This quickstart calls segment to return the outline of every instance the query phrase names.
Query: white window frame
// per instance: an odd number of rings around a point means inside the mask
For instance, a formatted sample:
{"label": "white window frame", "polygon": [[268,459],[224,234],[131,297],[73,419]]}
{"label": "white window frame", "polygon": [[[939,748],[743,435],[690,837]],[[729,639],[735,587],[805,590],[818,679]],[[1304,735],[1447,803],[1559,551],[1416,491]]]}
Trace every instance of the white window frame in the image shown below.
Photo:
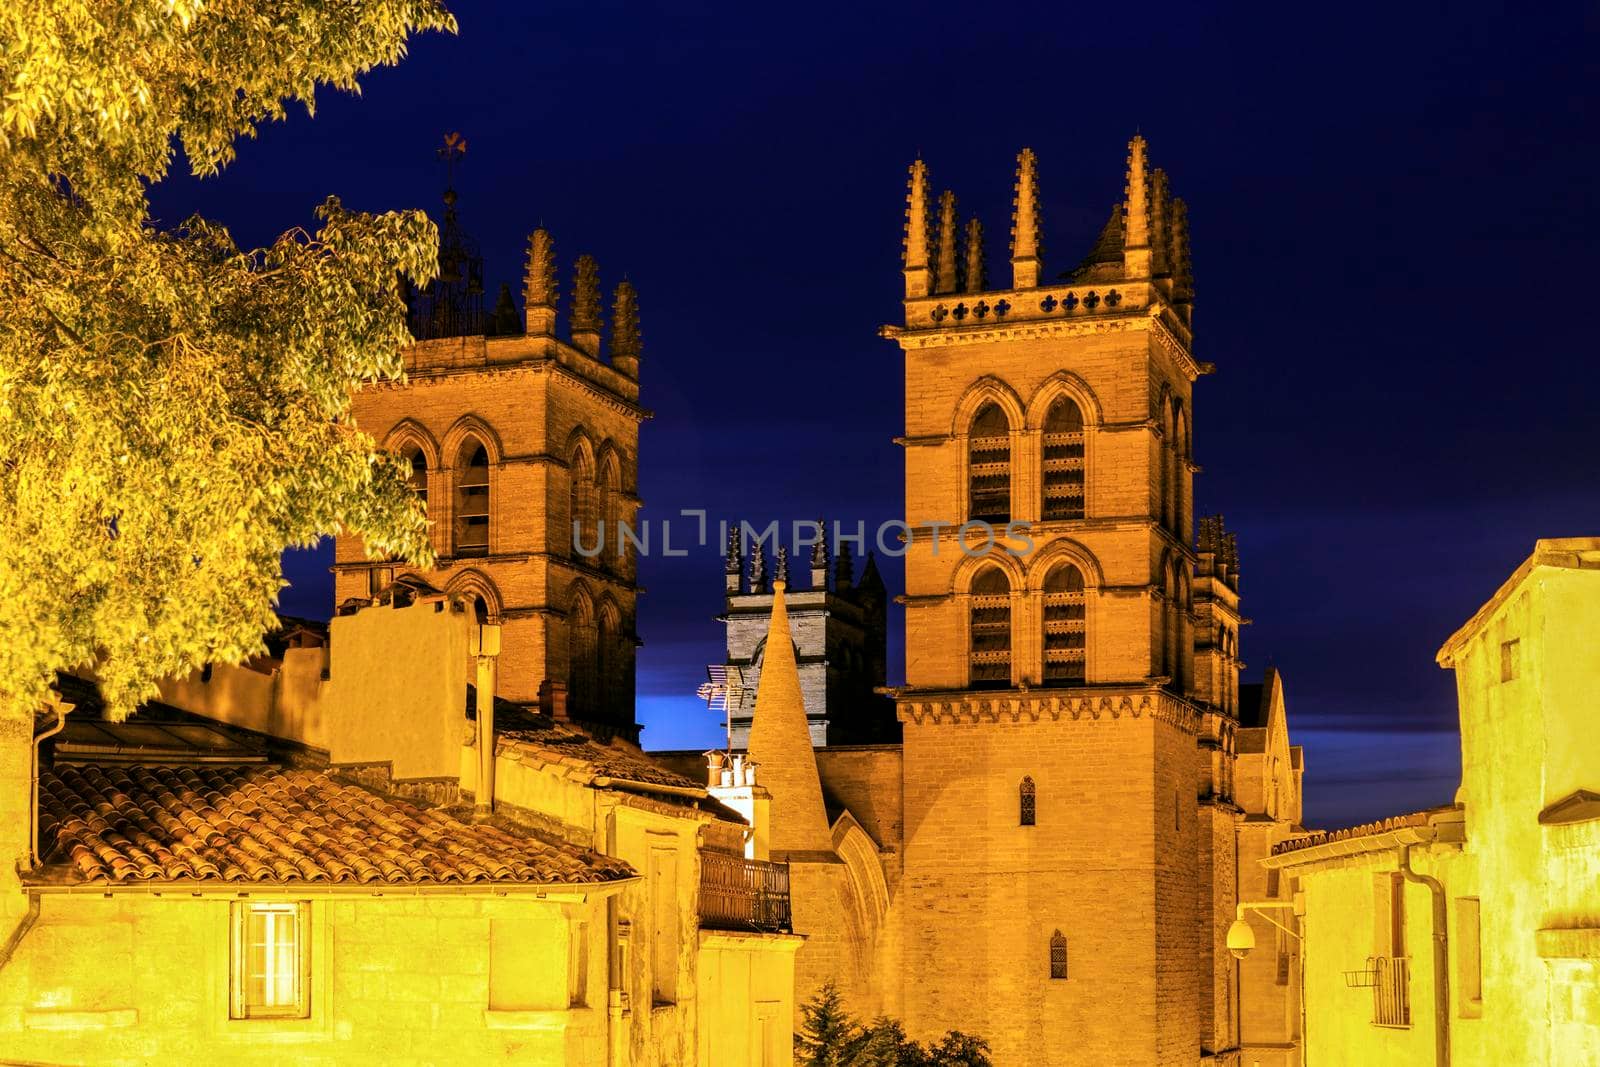
{"label": "white window frame", "polygon": [[[230,910],[229,1017],[234,1020],[286,1019],[303,1021],[311,1016],[311,947],[312,933],[309,904],[301,901],[249,901],[233,902]],[[288,923],[292,932],[292,943],[287,949],[273,948],[273,952],[288,951],[295,955],[288,972],[293,981],[292,994],[283,1004],[251,1004],[248,999],[249,977],[249,954],[247,941],[251,914],[262,913],[283,917],[272,924]]]}

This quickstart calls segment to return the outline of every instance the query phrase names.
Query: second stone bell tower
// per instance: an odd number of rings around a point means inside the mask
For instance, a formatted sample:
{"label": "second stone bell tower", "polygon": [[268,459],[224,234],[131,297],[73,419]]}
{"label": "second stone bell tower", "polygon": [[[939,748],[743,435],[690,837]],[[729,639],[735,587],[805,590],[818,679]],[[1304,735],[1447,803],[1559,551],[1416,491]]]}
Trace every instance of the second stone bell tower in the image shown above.
{"label": "second stone bell tower", "polygon": [[1046,272],[1036,157],[1027,149],[1017,157],[1006,285],[989,284],[982,221],[961,218],[954,192],[936,194],[922,160],[910,168],[904,260],[904,323],[883,330],[905,353],[906,427],[906,685],[896,696],[904,734],[904,905],[908,915],[943,916],[904,938],[903,1018],[917,1036],[953,1028],[989,1036],[997,1063],[1192,1063],[1237,1047],[1229,969],[1213,959],[1214,913],[1231,909],[1231,875],[1222,890],[1200,868],[1231,866],[1231,821],[1220,855],[1196,787],[1205,710],[1195,697],[1193,620],[1192,385],[1212,368],[1192,352],[1192,285],[1186,208],[1137,136],[1127,146],[1124,191],[1089,253],[1065,273]]}

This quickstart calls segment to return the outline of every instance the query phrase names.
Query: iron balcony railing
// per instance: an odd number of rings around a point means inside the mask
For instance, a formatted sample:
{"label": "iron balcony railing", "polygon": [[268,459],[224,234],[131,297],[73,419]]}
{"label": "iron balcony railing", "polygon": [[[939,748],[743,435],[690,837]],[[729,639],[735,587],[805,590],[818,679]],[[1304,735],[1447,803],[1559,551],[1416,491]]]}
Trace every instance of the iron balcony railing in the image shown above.
{"label": "iron balcony railing", "polygon": [[792,933],[789,870],[787,863],[752,860],[726,853],[702,852],[699,906],[700,926],[708,929]]}
{"label": "iron balcony railing", "polygon": [[1409,957],[1374,957],[1370,962],[1373,971],[1374,1025],[1408,1028],[1411,1024],[1411,1011],[1409,995]]}

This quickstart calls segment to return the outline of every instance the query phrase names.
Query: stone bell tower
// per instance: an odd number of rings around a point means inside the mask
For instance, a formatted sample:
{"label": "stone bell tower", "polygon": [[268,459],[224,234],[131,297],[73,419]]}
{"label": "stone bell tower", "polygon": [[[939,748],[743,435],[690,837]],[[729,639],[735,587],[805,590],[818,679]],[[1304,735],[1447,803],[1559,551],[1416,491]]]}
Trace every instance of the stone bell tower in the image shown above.
{"label": "stone bell tower", "polygon": [[1014,177],[1008,280],[990,284],[981,221],[962,222],[953,191],[936,195],[924,162],[911,166],[904,251],[904,323],[883,329],[905,352],[906,418],[906,682],[896,699],[904,733],[904,888],[906,913],[941,917],[904,936],[904,1020],[918,1037],[956,1028],[990,1037],[997,1064],[1119,1062],[1192,1064],[1236,1045],[1201,944],[1212,940],[1212,900],[1202,899],[1196,770],[1201,714],[1194,697],[1191,388],[1211,368],[1192,351],[1192,286],[1186,209],[1136,136],[1127,147],[1124,192],[1088,255],[1062,274],[1046,271],[1037,162],[1031,149],[1020,152]]}
{"label": "stone bell tower", "polygon": [[[519,323],[508,291],[494,316],[483,315],[471,285],[481,286],[481,260],[457,224],[451,195],[441,236],[441,278],[412,299],[414,345],[405,353],[406,382],[371,386],[356,396],[356,424],[411,463],[413,488],[426,502],[437,566],[419,576],[439,589],[471,595],[483,620],[500,623],[499,696],[634,737],[636,559],[618,543],[618,523],[635,525],[639,425],[648,414],[639,404],[640,336],[636,293],[625,279],[615,288],[608,352],[602,342],[602,295],[598,264],[587,254],[576,259],[566,337],[559,336],[557,265],[552,237],[542,228],[530,236],[523,288],[524,317]],[[336,604],[369,601],[412,568],[368,557],[358,537],[336,539]]]}

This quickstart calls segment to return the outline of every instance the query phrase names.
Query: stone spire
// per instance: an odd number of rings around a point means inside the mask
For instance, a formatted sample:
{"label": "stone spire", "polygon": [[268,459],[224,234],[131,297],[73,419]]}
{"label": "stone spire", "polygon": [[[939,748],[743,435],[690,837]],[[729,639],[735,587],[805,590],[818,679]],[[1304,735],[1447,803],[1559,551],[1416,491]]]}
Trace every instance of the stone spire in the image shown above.
{"label": "stone spire", "polygon": [[1223,528],[1223,515],[1205,515],[1198,520],[1197,552],[1217,554],[1220,550]]}
{"label": "stone spire", "polygon": [[571,337],[573,345],[592,357],[598,358],[600,346],[601,312],[601,295],[598,266],[593,256],[585,254],[578,258],[575,268],[574,292],[571,316]]}
{"label": "stone spire", "polygon": [[827,527],[820,517],[817,521],[818,531],[818,541],[812,545],[810,554],[811,586],[812,590],[826,590],[828,582],[829,558],[826,531]]}
{"label": "stone spire", "polygon": [[939,293],[953,293],[960,289],[959,269],[960,259],[958,244],[958,228],[957,199],[953,191],[947,190],[941,194],[938,231],[937,265],[935,291]]}
{"label": "stone spire", "polygon": [[1040,217],[1037,186],[1036,157],[1031,148],[1024,148],[1018,157],[1014,188],[1011,239],[1012,288],[1018,289],[1037,288],[1042,268],[1042,250],[1039,232]]}
{"label": "stone spire", "polygon": [[761,766],[761,782],[771,794],[771,852],[775,860],[797,853],[832,853],[832,845],[796,662],[794,642],[788,621],[785,599],[786,583],[780,579],[774,583],[774,597],[748,742],[748,757]]}
{"label": "stone spire", "polygon": [[738,525],[734,524],[729,527],[725,556],[725,593],[736,595],[742,592],[743,553],[742,548],[742,530]]}
{"label": "stone spire", "polygon": [[904,243],[905,298],[921,297],[930,294],[932,281],[929,258],[929,189],[927,165],[920,158],[911,165],[908,187]]}
{"label": "stone spire", "polygon": [[1168,177],[1163,169],[1157,167],[1152,174],[1150,209],[1151,242],[1151,266],[1153,276],[1170,276],[1172,270],[1170,257],[1171,223],[1170,208],[1171,204]]}
{"label": "stone spire", "polygon": [[527,334],[535,336],[554,336],[558,292],[553,243],[549,232],[541,227],[530,236],[525,265],[524,298]]}
{"label": "stone spire", "polygon": [[971,293],[983,292],[986,286],[986,275],[984,263],[982,225],[978,218],[974,217],[968,221],[966,228],[965,261],[965,291]]}
{"label": "stone spire", "polygon": [[854,580],[852,556],[848,541],[841,540],[835,562],[835,590],[842,593],[850,589]]}
{"label": "stone spire", "polygon": [[1219,554],[1222,562],[1228,569],[1230,574],[1233,578],[1233,584],[1237,587],[1237,578],[1239,570],[1239,558],[1236,534],[1232,530],[1223,534],[1221,549]]}
{"label": "stone spire", "polygon": [[1182,198],[1175,198],[1172,204],[1171,231],[1171,269],[1173,276],[1173,286],[1174,300],[1182,305],[1193,301],[1193,278],[1189,244],[1189,234],[1186,202]]}
{"label": "stone spire", "polygon": [[636,292],[630,281],[623,279],[616,288],[614,295],[610,357],[613,368],[631,380],[637,381],[639,377],[639,363],[642,347]]}
{"label": "stone spire", "polygon": [[781,585],[786,586],[789,578],[789,563],[787,546],[780,543],[775,547],[774,570],[774,589]]}
{"label": "stone spire", "polygon": [[747,591],[752,594],[763,594],[768,591],[764,545],[758,538],[752,546],[750,556],[749,586]]}
{"label": "stone spire", "polygon": [[1150,277],[1149,198],[1146,143],[1142,136],[1135,135],[1128,148],[1124,206],[1124,264],[1125,276],[1131,279]]}

